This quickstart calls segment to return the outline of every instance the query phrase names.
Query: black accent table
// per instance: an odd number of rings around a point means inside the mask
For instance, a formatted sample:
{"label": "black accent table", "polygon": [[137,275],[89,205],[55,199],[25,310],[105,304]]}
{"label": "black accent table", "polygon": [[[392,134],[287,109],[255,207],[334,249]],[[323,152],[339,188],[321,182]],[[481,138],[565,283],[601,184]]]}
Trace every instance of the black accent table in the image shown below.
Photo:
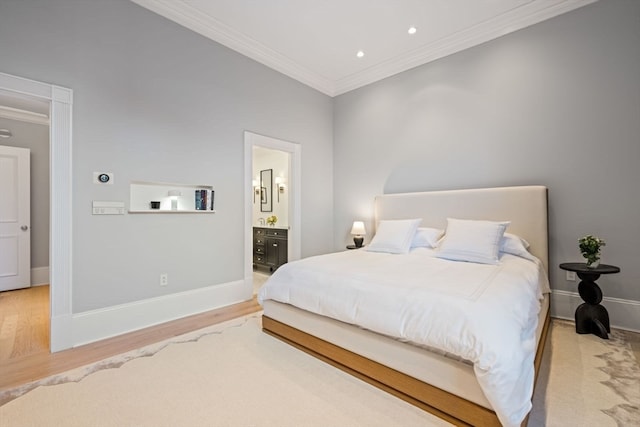
{"label": "black accent table", "polygon": [[576,310],[575,314],[576,332],[579,334],[587,334],[592,333],[604,339],[608,339],[608,333],[610,333],[610,325],[608,313],[604,306],[599,305],[603,298],[602,292],[600,288],[595,282],[602,274],[612,274],[620,272],[620,268],[616,266],[602,264],[594,268],[589,268],[586,263],[562,263],[559,267],[564,270],[576,272],[581,281],[578,287],[579,293],[584,302]]}

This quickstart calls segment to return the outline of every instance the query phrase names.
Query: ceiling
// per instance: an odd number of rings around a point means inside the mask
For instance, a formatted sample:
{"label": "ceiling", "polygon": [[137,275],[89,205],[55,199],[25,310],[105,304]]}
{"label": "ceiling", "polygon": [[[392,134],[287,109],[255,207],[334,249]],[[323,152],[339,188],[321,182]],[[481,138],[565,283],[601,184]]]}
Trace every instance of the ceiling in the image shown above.
{"label": "ceiling", "polygon": [[[482,43],[596,1],[592,0],[131,0],[138,4],[324,93],[330,96],[338,95],[409,69]],[[411,25],[418,29],[414,35],[407,34]],[[355,57],[359,50],[365,53],[362,58]]]}

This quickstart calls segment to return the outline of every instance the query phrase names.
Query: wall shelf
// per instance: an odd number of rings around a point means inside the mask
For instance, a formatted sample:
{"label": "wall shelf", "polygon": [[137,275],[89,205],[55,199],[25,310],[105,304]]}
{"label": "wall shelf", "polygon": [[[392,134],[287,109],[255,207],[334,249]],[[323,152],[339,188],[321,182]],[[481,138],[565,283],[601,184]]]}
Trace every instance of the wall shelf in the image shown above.
{"label": "wall shelf", "polygon": [[[129,213],[156,214],[174,214],[178,213],[183,214],[187,213],[192,214],[209,214],[217,212],[212,207],[212,198],[215,202],[215,193],[212,186],[208,185],[200,185],[138,181],[132,181],[130,184],[130,196]],[[196,194],[201,194],[197,192],[202,192],[206,198],[205,209],[196,209]],[[160,202],[160,209],[151,209],[151,201]],[[172,209],[172,203],[175,203],[175,209]],[[172,197],[170,193],[178,195]]]}
{"label": "wall shelf", "polygon": [[209,211],[201,210],[160,210],[162,209],[154,210],[148,209],[146,210],[129,210],[128,213],[133,214],[140,214],[138,213],[147,214],[195,214],[213,214],[217,212],[214,210],[207,210]]}

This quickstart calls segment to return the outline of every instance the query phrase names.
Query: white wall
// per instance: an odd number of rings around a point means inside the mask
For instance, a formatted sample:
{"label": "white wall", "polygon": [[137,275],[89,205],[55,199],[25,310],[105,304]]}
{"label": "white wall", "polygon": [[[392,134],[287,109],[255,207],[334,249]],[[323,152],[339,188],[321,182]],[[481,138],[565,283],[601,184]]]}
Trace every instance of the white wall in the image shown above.
{"label": "white wall", "polygon": [[[73,131],[73,314],[84,313],[127,305],[126,319],[118,319],[124,329],[146,310],[130,303],[180,295],[243,280],[244,273],[244,217],[243,132],[247,130],[299,143],[304,147],[302,185],[311,191],[300,200],[308,222],[302,222],[303,256],[328,251],[332,248],[332,189],[319,171],[332,162],[332,99],[126,0],[92,1],[56,0],[3,0],[0,9],[0,71],[66,87],[74,90]],[[216,193],[216,214],[206,215],[153,215],[91,216],[92,200],[123,201],[128,205],[130,180],[212,185]],[[114,172],[114,185],[92,184],[93,171]],[[169,286],[159,287],[159,273],[169,273]],[[198,308],[218,305],[212,292],[212,297]],[[91,341],[91,327],[77,336]]]}
{"label": "white wall", "polygon": [[373,199],[377,194],[427,190],[537,184],[549,187],[550,253],[550,276],[554,290],[577,292],[577,282],[568,282],[557,264],[582,260],[577,247],[579,237],[592,233],[606,240],[601,262],[621,266],[622,273],[599,278],[605,296],[640,302],[640,271],[637,267],[640,208],[640,142],[640,1],[601,1],[484,44],[337,97],[334,103],[334,157],[335,249],[350,241],[349,232],[353,219],[371,220]]}

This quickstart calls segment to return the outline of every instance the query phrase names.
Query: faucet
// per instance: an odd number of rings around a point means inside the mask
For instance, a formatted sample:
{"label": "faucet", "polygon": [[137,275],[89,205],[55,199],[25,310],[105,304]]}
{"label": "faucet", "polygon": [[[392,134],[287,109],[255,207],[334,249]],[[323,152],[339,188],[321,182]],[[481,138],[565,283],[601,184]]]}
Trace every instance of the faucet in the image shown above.
{"label": "faucet", "polygon": [[260,225],[265,225],[265,219],[261,217],[261,218],[258,219],[259,226]]}

